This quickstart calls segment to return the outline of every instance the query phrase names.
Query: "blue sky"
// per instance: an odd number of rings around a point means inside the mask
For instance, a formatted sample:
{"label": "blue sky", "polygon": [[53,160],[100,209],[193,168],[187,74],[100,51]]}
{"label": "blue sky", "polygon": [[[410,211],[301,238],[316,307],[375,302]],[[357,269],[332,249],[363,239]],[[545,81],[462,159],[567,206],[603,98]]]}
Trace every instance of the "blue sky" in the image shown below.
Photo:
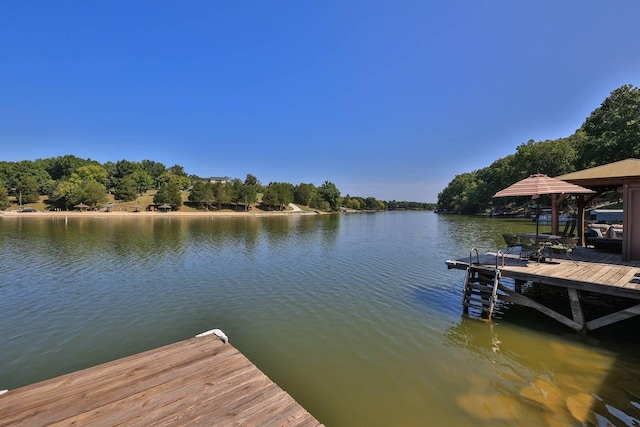
{"label": "blue sky", "polygon": [[168,165],[181,164],[189,174],[242,178],[249,172],[266,184],[272,181],[321,184],[328,179],[344,193],[387,200],[433,201],[455,175],[488,166],[496,159],[512,153],[520,143],[570,136],[613,90],[625,84],[640,86],[640,3],[636,0],[485,0],[420,0],[162,1],[19,1],[0,1],[0,160],[19,161],[70,154],[103,162],[150,159]]}

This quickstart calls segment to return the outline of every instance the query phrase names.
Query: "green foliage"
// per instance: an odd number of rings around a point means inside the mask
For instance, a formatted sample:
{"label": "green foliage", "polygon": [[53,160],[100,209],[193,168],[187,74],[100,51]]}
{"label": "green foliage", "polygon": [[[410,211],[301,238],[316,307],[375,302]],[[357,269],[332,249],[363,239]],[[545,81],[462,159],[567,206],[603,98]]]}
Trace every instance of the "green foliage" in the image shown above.
{"label": "green foliage", "polygon": [[206,183],[202,181],[195,181],[188,197],[188,200],[193,203],[199,204],[201,208],[206,209],[212,208],[215,202],[215,198],[212,184],[208,182]]}
{"label": "green foliage", "polygon": [[318,210],[327,212],[331,210],[331,207],[329,203],[325,200],[317,193],[315,193],[311,201],[309,206],[313,208]]}
{"label": "green foliage", "polygon": [[141,165],[142,169],[149,174],[152,178],[154,182],[155,188],[159,188],[160,182],[160,177],[168,170],[163,163],[157,162],[149,160],[142,160]]}
{"label": "green foliage", "polygon": [[178,184],[179,180],[173,180],[169,179],[162,183],[162,184],[158,191],[154,196],[153,201],[156,204],[168,204],[172,206],[172,210],[179,210],[182,205],[181,186]]}
{"label": "green foliage", "polygon": [[71,179],[67,179],[59,182],[50,196],[50,200],[56,207],[67,210],[72,209],[74,205],[80,203],[82,198],[82,189],[80,183]]}
{"label": "green foliage", "polygon": [[138,170],[139,170],[140,166],[138,163],[122,159],[116,162],[115,167],[115,177],[118,179],[124,178],[126,176],[131,175]]}
{"label": "green foliage", "polygon": [[188,174],[187,174],[182,166],[175,164],[177,165],[172,166],[167,169],[167,172],[171,174],[183,177],[188,177]]}
{"label": "green foliage", "polygon": [[[135,200],[138,195],[151,188],[162,189],[154,200],[170,204],[176,209],[182,205],[181,191],[193,184],[194,190],[189,200],[206,208],[216,205],[220,208],[227,204],[243,205],[245,209],[257,201],[262,192],[265,197],[264,204],[273,209],[282,209],[292,202],[328,211],[340,209],[343,200],[335,184],[327,180],[319,188],[310,183],[303,183],[296,186],[283,182],[270,184],[271,188],[267,191],[254,174],[247,174],[245,180],[233,179],[224,184],[211,184],[203,194],[199,182],[204,183],[196,176],[188,176],[182,166],[177,165],[167,168],[161,163],[148,160],[137,162],[122,160],[102,164],[90,159],[84,159],[71,155],[17,162],[0,161],[0,180],[5,183],[3,188],[9,195],[18,198],[21,190],[24,203],[39,201],[40,195],[47,194],[52,207],[71,209],[81,202],[95,206],[106,200],[106,190],[112,191],[117,200],[128,201]],[[365,199],[361,197],[347,198],[344,202],[362,209],[365,205]],[[373,209],[387,209],[388,203],[374,199],[368,206]],[[92,181],[103,186],[98,188]]]}
{"label": "green foliage", "polygon": [[258,193],[257,189],[257,185],[243,184],[241,195],[241,199],[245,206],[245,210],[249,208],[249,205],[256,202]]}
{"label": "green foliage", "polygon": [[150,189],[154,188],[155,182],[152,176],[146,171],[142,169],[138,169],[129,176],[132,178],[136,185],[136,190],[138,194],[140,194]]}
{"label": "green foliage", "polygon": [[629,158],[640,158],[640,89],[628,84],[615,90],[585,121],[580,129],[584,134],[580,147],[580,154],[577,165],[579,169],[591,167]]}
{"label": "green foliage", "polygon": [[290,183],[278,182],[271,182],[265,189],[262,200],[262,203],[272,208],[277,208],[278,210],[282,210],[290,203],[292,203],[293,199],[294,186]]}
{"label": "green foliage", "polygon": [[132,175],[123,178],[119,181],[114,190],[114,196],[117,200],[128,201],[136,200],[137,196],[138,198],[137,184]]}
{"label": "green foliage", "polygon": [[313,184],[309,183],[301,183],[294,187],[294,200],[293,198],[294,203],[299,204],[305,206],[309,206],[316,192],[316,188]]}
{"label": "green foliage", "polygon": [[346,203],[346,207],[349,209],[353,209],[357,210],[361,208],[361,206],[360,202],[358,198],[349,198],[349,199]]}
{"label": "green foliage", "polygon": [[161,187],[165,184],[170,183],[176,186],[180,190],[187,188],[190,184],[189,178],[185,175],[179,175],[173,174],[169,172],[164,172],[158,179],[159,183]]}
{"label": "green foliage", "polygon": [[15,188],[15,185],[17,178],[16,164],[13,162],[0,161],[0,181],[4,182],[5,188]]}
{"label": "green foliage", "polygon": [[105,185],[102,184],[93,179],[84,179],[81,185],[82,195],[81,201],[86,204],[90,206],[96,207],[100,204],[106,203],[108,199]]}
{"label": "green foliage", "polygon": [[93,180],[104,185],[107,183],[107,172],[105,168],[99,165],[85,165],[87,166],[82,166],[76,169],[75,173],[79,176],[81,180]]}
{"label": "green foliage", "polygon": [[58,181],[71,176],[79,167],[92,164],[97,164],[99,163],[88,159],[82,159],[72,155],[67,155],[63,156],[60,156],[46,161],[46,169],[52,180]]}
{"label": "green foliage", "polygon": [[212,184],[213,195],[215,199],[218,209],[221,209],[224,204],[230,203],[231,199],[229,189],[225,183],[217,182]]}
{"label": "green foliage", "polygon": [[[492,196],[498,191],[532,174],[543,173],[551,177],[632,157],[640,158],[640,89],[627,85],[615,90],[590,116],[578,131],[566,138],[536,142],[531,140],[517,147],[516,153],[497,160],[489,167],[456,176],[438,196],[438,207],[457,212],[466,213],[481,212],[491,207],[493,203]],[[495,201],[496,205],[505,201]]]}
{"label": "green foliage", "polygon": [[251,174],[247,174],[244,183],[246,185],[251,185],[255,187],[259,190],[262,186],[260,182],[255,176]]}
{"label": "green foliage", "polygon": [[478,183],[476,179],[477,172],[458,174],[452,181],[438,196],[438,206],[452,211],[464,213],[473,213],[479,210],[478,189]]}
{"label": "green foliage", "polygon": [[317,190],[318,195],[328,203],[330,207],[330,210],[337,211],[340,207],[342,201],[340,196],[340,192],[334,183],[329,181],[325,181]]}
{"label": "green foliage", "polygon": [[40,196],[38,183],[35,177],[31,175],[24,175],[20,177],[16,183],[16,187],[15,193],[17,197],[21,198],[22,203],[34,203],[39,201]]}
{"label": "green foliage", "polygon": [[562,138],[560,139],[551,141],[535,142],[531,140],[517,147],[516,154],[513,158],[513,165],[512,170],[518,171],[518,175],[514,177],[516,181],[537,173],[543,173],[550,176],[556,176],[571,172],[575,170],[574,165],[577,157],[575,149],[569,138]]}
{"label": "green foliage", "polygon": [[7,188],[4,183],[0,179],[0,210],[4,210],[8,208],[10,205],[9,197],[8,193]]}

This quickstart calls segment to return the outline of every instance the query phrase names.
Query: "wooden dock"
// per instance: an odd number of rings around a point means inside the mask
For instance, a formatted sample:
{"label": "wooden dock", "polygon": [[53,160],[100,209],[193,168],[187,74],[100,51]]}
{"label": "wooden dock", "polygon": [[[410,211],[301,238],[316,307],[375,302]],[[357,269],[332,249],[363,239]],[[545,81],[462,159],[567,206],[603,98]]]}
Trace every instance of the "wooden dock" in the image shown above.
{"label": "wooden dock", "polygon": [[[640,262],[634,261],[622,262],[620,254],[600,252],[590,248],[576,247],[572,254],[572,259],[562,254],[554,254],[549,262],[538,262],[526,259],[520,259],[518,253],[504,255],[495,251],[483,254],[470,253],[470,257],[446,261],[448,268],[467,270],[468,277],[484,276],[479,288],[489,284],[486,278],[496,274],[500,278],[512,278],[515,284],[512,288],[499,284],[493,299],[531,307],[578,331],[592,330],[618,322],[640,314]],[[570,307],[570,316],[541,303],[534,298],[523,294],[522,286],[527,283],[537,286],[546,286],[566,293]],[[605,314],[600,313],[596,318],[585,317],[584,305],[594,302],[594,296],[604,299],[621,299],[613,310]],[[485,305],[492,307],[495,301],[489,296]],[[480,293],[486,294],[491,292],[482,288]]]}
{"label": "wooden dock", "polygon": [[224,343],[215,335],[194,338],[9,391],[0,396],[0,426],[197,426],[322,426],[317,420],[230,344]]}

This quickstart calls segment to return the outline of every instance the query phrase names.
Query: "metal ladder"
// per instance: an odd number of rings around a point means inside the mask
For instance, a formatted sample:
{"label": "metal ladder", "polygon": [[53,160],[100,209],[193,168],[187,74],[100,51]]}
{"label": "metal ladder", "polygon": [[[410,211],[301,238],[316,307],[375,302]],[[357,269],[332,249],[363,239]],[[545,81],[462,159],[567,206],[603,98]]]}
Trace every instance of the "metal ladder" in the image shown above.
{"label": "metal ladder", "polygon": [[[462,304],[464,313],[469,315],[469,309],[475,310],[479,311],[482,317],[492,318],[498,297],[497,292],[501,275],[498,265],[498,260],[501,255],[504,264],[504,256],[500,250],[496,255],[496,264],[494,269],[490,269],[485,266],[480,266],[478,253],[477,249],[473,248],[470,251],[470,257],[469,266],[466,270],[465,278],[463,288],[463,297]],[[477,263],[472,263],[472,255],[475,250]]]}

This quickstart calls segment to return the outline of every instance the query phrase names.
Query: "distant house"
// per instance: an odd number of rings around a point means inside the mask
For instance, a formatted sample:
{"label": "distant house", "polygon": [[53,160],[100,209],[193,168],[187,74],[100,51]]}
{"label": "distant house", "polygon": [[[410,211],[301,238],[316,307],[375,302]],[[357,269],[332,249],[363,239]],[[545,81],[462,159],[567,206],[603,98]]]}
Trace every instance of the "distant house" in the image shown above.
{"label": "distant house", "polygon": [[227,184],[225,183],[229,180],[228,179],[227,177],[210,177],[209,179],[209,183],[214,184],[220,183],[223,184]]}

